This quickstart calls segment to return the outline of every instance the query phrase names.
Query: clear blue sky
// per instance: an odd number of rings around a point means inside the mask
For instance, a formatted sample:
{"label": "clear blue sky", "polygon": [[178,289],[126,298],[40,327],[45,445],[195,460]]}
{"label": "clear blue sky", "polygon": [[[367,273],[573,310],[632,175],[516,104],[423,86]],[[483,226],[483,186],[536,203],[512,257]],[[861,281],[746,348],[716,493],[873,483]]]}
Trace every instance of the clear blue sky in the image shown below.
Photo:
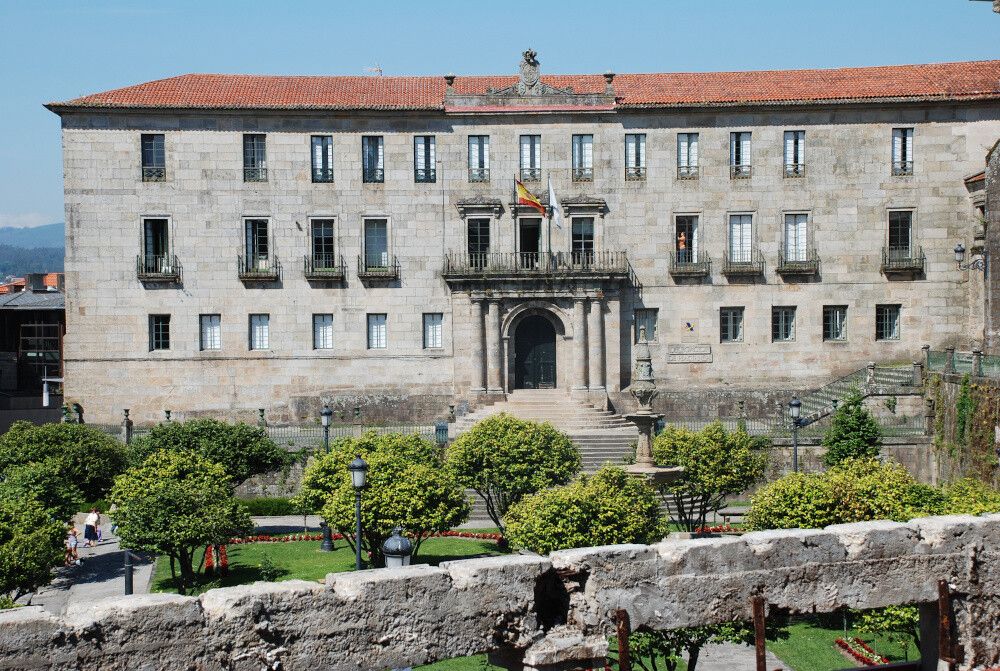
{"label": "clear blue sky", "polygon": [[59,119],[41,107],[43,103],[187,72],[307,74],[364,74],[364,68],[378,63],[387,75],[514,73],[523,48],[537,49],[544,73],[695,71],[872,65],[1000,58],[1000,15],[993,13],[990,3],[961,0],[701,0],[533,2],[434,1],[386,2],[173,0],[133,2],[106,0],[0,0],[0,111],[5,135],[0,143],[0,226],[46,224],[63,219]]}

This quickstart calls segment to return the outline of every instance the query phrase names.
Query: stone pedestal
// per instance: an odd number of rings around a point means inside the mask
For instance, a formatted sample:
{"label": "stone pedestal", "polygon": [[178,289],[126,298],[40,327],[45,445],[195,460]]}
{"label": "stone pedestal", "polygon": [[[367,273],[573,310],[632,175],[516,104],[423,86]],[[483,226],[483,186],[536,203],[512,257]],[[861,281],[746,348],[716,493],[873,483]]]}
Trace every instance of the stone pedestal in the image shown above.
{"label": "stone pedestal", "polygon": [[653,436],[655,424],[663,415],[640,411],[634,414],[628,415],[625,418],[636,425],[639,433],[636,454],[636,463],[627,467],[626,470],[629,474],[646,479],[654,487],[674,481],[682,475],[684,469],[677,467],[659,467],[654,464],[652,453]]}

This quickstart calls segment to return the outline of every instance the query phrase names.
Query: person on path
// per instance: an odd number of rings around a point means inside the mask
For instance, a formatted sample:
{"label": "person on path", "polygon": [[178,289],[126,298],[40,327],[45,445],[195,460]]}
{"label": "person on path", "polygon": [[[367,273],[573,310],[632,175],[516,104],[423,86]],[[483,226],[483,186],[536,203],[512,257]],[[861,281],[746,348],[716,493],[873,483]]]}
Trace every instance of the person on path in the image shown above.
{"label": "person on path", "polygon": [[67,566],[71,566],[79,563],[78,553],[77,551],[78,543],[77,530],[75,527],[71,527],[67,533],[67,536],[65,542],[65,551],[64,564]]}
{"label": "person on path", "polygon": [[85,528],[84,535],[86,542],[85,547],[95,547],[99,539],[97,530],[100,523],[100,516],[97,508],[92,508],[87,516],[85,520]]}

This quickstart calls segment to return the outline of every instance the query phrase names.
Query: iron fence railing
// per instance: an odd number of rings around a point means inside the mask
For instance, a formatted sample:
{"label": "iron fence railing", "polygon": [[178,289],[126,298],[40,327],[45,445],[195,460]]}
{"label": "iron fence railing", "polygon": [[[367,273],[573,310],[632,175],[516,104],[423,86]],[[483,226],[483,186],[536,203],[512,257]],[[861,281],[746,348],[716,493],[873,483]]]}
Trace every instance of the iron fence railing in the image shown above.
{"label": "iron fence railing", "polygon": [[333,254],[315,254],[304,256],[304,274],[307,279],[334,280],[342,280],[345,276],[345,265],[343,257]]}
{"label": "iron fence railing", "polygon": [[267,167],[244,167],[244,182],[267,182]]}
{"label": "iron fence railing", "polygon": [[432,183],[436,182],[436,168],[416,168],[414,171],[414,179],[416,183]]}
{"label": "iron fence railing", "polygon": [[161,182],[166,181],[166,169],[162,166],[144,166],[141,168],[142,180],[144,182]]}
{"label": "iron fence railing", "polygon": [[894,161],[892,165],[892,174],[898,176],[913,175],[913,161]]}
{"label": "iron fence railing", "polygon": [[[265,430],[270,438],[279,446],[290,450],[317,449],[323,445],[323,428],[318,425],[286,426],[266,426]],[[415,434],[432,441],[436,440],[435,426],[419,424],[379,425],[375,426],[358,424],[330,425],[329,436],[331,440],[346,437],[356,437],[367,431],[374,431],[381,435],[392,433]],[[86,425],[120,439],[124,439],[124,431],[121,424],[100,423],[96,424],[89,423]],[[133,439],[149,435],[151,427],[133,427],[132,434]],[[183,415],[176,415],[176,421],[183,421]]]}
{"label": "iron fence railing", "polygon": [[[790,439],[792,435],[792,426],[789,419],[778,416],[761,418],[736,418],[730,417],[714,419],[665,418],[662,422],[664,426],[676,426],[695,431],[699,430],[716,421],[721,422],[727,431],[735,431],[741,424],[750,435],[774,439]],[[925,435],[926,419],[921,416],[876,417],[884,437],[905,437]],[[829,429],[831,419],[827,417],[798,429],[798,438],[822,438]]]}
{"label": "iron fence railing", "polygon": [[643,166],[626,166],[626,170],[625,177],[626,181],[641,181],[646,179],[646,168]]}
{"label": "iron fence railing", "polygon": [[469,182],[490,182],[490,172],[489,168],[469,168],[469,177],[468,175]]}
{"label": "iron fence railing", "polygon": [[541,168],[523,167],[520,170],[521,181],[540,181],[541,177]]}
{"label": "iron fence railing", "polygon": [[765,270],[765,265],[762,253],[759,250],[755,253],[744,253],[734,258],[727,251],[724,255],[722,273],[728,276],[756,276],[763,275]]}
{"label": "iron fence railing", "polygon": [[378,255],[358,255],[357,259],[358,267],[358,277],[364,279],[398,279],[400,275],[400,265],[396,256]]}
{"label": "iron fence railing", "polygon": [[276,256],[250,256],[238,255],[238,276],[240,280],[259,281],[270,281],[277,280],[280,274],[280,264]]}
{"label": "iron fence railing", "polygon": [[698,179],[699,175],[699,166],[678,166],[677,171],[677,179]]}
{"label": "iron fence railing", "polygon": [[709,256],[702,252],[693,255],[692,250],[680,250],[682,251],[670,253],[670,260],[669,273],[675,277],[706,277],[710,275],[711,269],[711,261]]}
{"label": "iron fence railing", "polygon": [[925,267],[926,257],[921,247],[887,247],[882,247],[882,260],[881,269],[883,273],[922,273]]}
{"label": "iron fence railing", "polygon": [[627,253],[622,251],[589,251],[587,252],[561,252],[549,253],[531,252],[509,253],[475,253],[471,254],[453,253],[446,254],[443,275],[447,277],[470,275],[525,274],[533,275],[556,274],[625,274],[629,272]]}
{"label": "iron fence railing", "polygon": [[332,183],[334,180],[333,168],[322,168],[316,167],[312,169],[312,182],[317,183]]}
{"label": "iron fence railing", "polygon": [[137,276],[140,281],[178,281],[180,276],[180,265],[175,255],[165,254],[161,255],[138,255],[136,260],[137,266]]}
{"label": "iron fence railing", "polygon": [[363,168],[363,183],[384,183],[384,168]]}
{"label": "iron fence railing", "polygon": [[784,176],[788,178],[794,178],[803,177],[805,173],[805,164],[799,163],[786,163],[784,166]]}
{"label": "iron fence railing", "polygon": [[730,165],[730,174],[732,179],[741,179],[750,178],[752,175],[752,166],[748,164],[743,165]]}
{"label": "iron fence railing", "polygon": [[593,181],[593,168],[579,168],[572,168],[572,181]]}
{"label": "iron fence railing", "polygon": [[820,260],[815,249],[808,249],[804,257],[791,259],[786,254],[784,249],[779,249],[778,264],[776,271],[779,275],[814,275],[818,274],[820,266]]}
{"label": "iron fence railing", "polygon": [[1000,355],[989,355],[977,352],[944,350],[927,350],[925,365],[928,372],[953,373],[963,375],[967,374],[980,377],[1000,378]]}

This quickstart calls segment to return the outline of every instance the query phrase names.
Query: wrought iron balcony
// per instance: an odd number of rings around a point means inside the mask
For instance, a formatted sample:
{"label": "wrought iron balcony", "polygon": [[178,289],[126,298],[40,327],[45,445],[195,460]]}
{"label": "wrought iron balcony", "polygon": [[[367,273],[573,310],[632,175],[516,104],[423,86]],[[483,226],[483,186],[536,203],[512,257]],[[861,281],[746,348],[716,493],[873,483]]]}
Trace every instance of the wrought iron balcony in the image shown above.
{"label": "wrought iron balcony", "polygon": [[390,256],[379,254],[368,256],[359,255],[357,258],[358,268],[358,277],[361,279],[374,279],[391,280],[398,279],[400,275],[400,266],[398,260],[395,256]]}
{"label": "wrought iron balcony", "polygon": [[363,183],[384,183],[384,168],[363,168]]}
{"label": "wrought iron balcony", "polygon": [[178,282],[180,278],[180,267],[176,255],[137,255],[137,280],[144,282]]}
{"label": "wrought iron balcony", "polygon": [[342,281],[346,275],[343,257],[332,254],[320,254],[316,255],[306,255],[304,258],[304,274],[307,280]]}
{"label": "wrought iron balcony", "polygon": [[626,252],[618,251],[591,251],[587,252],[560,252],[550,253],[528,252],[504,253],[475,253],[471,254],[451,253],[446,255],[443,276],[447,279],[468,279],[491,276],[533,277],[550,276],[608,276],[629,275],[630,269]]}
{"label": "wrought iron balcony", "polygon": [[895,176],[906,176],[913,175],[913,161],[894,161],[892,165],[892,174]]}
{"label": "wrought iron balcony", "polygon": [[752,166],[748,164],[742,165],[730,165],[730,173],[731,179],[746,179],[751,177],[752,173]]}
{"label": "wrought iron balcony", "polygon": [[468,175],[469,182],[490,182],[490,172],[489,168],[469,168],[469,177]]}
{"label": "wrought iron balcony", "polygon": [[267,167],[244,167],[244,182],[267,182]]}
{"label": "wrought iron balcony", "polygon": [[699,166],[678,166],[677,171],[677,179],[684,180],[699,179]]}
{"label": "wrought iron balcony", "polygon": [[913,247],[883,247],[881,269],[883,274],[903,273],[916,274],[924,272],[926,259],[921,247],[917,247],[914,251]]}
{"label": "wrought iron balcony", "polygon": [[280,276],[280,265],[276,256],[250,256],[238,255],[238,276],[241,281],[248,281],[265,282],[278,280]]}
{"label": "wrought iron balcony", "polygon": [[805,164],[799,163],[786,163],[784,166],[784,177],[789,178],[795,178],[804,177],[805,173]]}
{"label": "wrought iron balcony", "polygon": [[779,249],[778,264],[776,271],[779,275],[786,276],[808,276],[817,275],[819,271],[820,262],[818,255],[814,249],[809,249],[803,258],[788,258],[784,249]]}
{"label": "wrought iron balcony", "polygon": [[534,167],[534,168],[529,167],[529,168],[522,167],[520,170],[520,176],[522,181],[540,181],[541,177],[541,168]]}
{"label": "wrought iron balcony", "polygon": [[572,180],[579,182],[588,182],[593,181],[593,167],[576,167],[572,169]]}
{"label": "wrought iron balcony", "polygon": [[642,181],[646,179],[646,170],[645,166],[626,166],[625,177],[626,181]]}
{"label": "wrought iron balcony", "polygon": [[669,273],[676,278],[692,278],[709,277],[711,270],[711,262],[709,256],[704,253],[693,255],[690,250],[684,250],[680,252],[672,252],[670,256],[670,262]]}
{"label": "wrought iron balcony", "polygon": [[312,168],[312,183],[332,183],[334,180],[333,168]]}
{"label": "wrought iron balcony", "polygon": [[416,183],[434,183],[436,180],[436,168],[416,168],[414,171],[414,179]]}
{"label": "wrought iron balcony", "polygon": [[764,274],[765,266],[762,254],[758,251],[756,254],[748,253],[732,258],[727,251],[724,255],[722,274],[728,277],[746,277],[761,276]]}
{"label": "wrought iron balcony", "polygon": [[162,182],[166,181],[166,171],[164,166],[142,166],[141,173],[143,182]]}

